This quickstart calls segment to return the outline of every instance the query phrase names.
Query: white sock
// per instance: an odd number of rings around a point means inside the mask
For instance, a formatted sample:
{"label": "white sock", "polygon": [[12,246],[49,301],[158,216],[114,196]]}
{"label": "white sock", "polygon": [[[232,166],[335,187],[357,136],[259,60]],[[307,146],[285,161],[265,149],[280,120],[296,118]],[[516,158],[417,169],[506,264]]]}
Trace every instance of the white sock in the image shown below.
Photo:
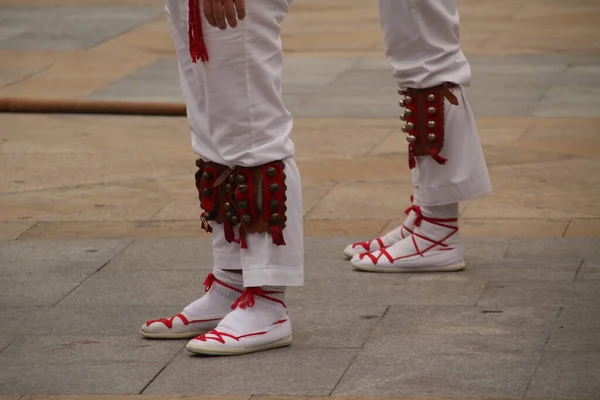
{"label": "white sock", "polygon": [[223,317],[229,313],[232,305],[244,290],[242,283],[242,275],[237,273],[215,269],[213,272],[215,278],[227,286],[222,285],[217,281],[212,282],[210,289],[205,295],[185,307],[183,314],[189,319],[204,319],[214,317]]}
{"label": "white sock", "polygon": [[[266,293],[267,298],[256,294],[252,295],[245,294],[245,298],[241,299],[240,304],[223,319],[218,325],[217,330],[224,330],[239,335],[248,334],[261,331],[286,317],[287,313],[287,309],[284,304],[285,292],[285,287],[264,286],[260,288]],[[243,300],[249,300],[253,297],[254,303]]]}
{"label": "white sock", "polygon": [[459,214],[458,203],[453,203],[439,206],[420,206],[423,215],[427,217],[445,219],[458,218]]}

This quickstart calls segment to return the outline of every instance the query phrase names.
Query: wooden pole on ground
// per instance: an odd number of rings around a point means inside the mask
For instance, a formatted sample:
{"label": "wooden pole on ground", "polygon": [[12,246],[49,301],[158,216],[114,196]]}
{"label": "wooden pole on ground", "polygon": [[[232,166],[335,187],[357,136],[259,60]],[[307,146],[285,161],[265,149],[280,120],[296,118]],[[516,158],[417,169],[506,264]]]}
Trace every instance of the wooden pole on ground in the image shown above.
{"label": "wooden pole on ground", "polygon": [[40,113],[63,114],[100,114],[123,115],[141,115],[164,116],[186,116],[186,108],[184,103],[147,102],[100,101],[92,100],[50,99],[16,98],[0,98],[0,113]]}

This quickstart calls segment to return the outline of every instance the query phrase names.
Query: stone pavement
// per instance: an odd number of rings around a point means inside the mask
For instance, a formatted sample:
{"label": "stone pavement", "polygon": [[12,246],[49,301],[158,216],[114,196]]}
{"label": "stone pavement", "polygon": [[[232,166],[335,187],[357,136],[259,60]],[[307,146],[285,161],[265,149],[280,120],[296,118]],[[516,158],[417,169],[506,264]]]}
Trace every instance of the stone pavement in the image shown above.
{"label": "stone pavement", "polygon": [[[288,298],[295,329],[293,347],[233,359],[190,357],[183,349],[185,341],[158,342],[142,340],[136,332],[143,320],[177,312],[202,291],[202,278],[211,268],[209,237],[199,232],[195,194],[190,178],[194,170],[186,124],[183,118],[0,114],[0,400],[78,398],[111,400],[139,394],[146,399],[276,399],[297,396],[329,396],[359,400],[391,396],[407,398],[600,398],[600,72],[600,4],[594,0],[485,0],[461,0],[463,46],[473,66],[473,86],[469,89],[494,187],[494,193],[461,205],[463,233],[470,269],[459,273],[384,276],[353,272],[340,253],[345,243],[384,232],[397,223],[411,193],[405,148],[398,121],[397,95],[383,56],[375,0],[297,0],[284,26],[286,104],[296,117],[294,138],[303,179],[306,232],[306,287],[291,289]],[[0,0],[0,97],[181,101],[172,49],[159,0]]]}

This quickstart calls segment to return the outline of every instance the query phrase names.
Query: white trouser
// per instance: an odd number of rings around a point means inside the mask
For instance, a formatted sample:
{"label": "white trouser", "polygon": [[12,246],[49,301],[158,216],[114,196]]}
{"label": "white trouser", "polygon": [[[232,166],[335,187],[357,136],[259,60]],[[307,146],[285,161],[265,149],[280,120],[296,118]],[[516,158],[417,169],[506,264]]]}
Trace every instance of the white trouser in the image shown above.
{"label": "white trouser", "polygon": [[470,66],[460,47],[459,36],[459,18],[457,0],[379,0],[380,15],[384,38],[387,59],[394,71],[394,76],[399,88],[427,88],[450,82],[460,85],[452,90],[459,100],[459,106],[451,105],[446,99],[445,104],[445,143],[441,155],[449,160],[442,166],[428,156],[417,157],[417,167],[412,170],[412,177],[415,188],[415,200],[419,205],[433,206],[454,203],[485,194],[491,190],[491,184],[472,112],[462,86],[470,85],[471,73]]}
{"label": "white trouser", "polygon": [[294,145],[289,137],[292,127],[292,117],[282,102],[282,82],[283,60],[280,33],[280,23],[287,14],[291,0],[254,0],[246,2],[246,18],[235,27],[223,31],[210,26],[202,14],[203,35],[210,59],[207,63],[192,63],[189,52],[188,33],[188,0],[166,0],[166,11],[177,56],[182,90],[186,103],[194,153],[206,160],[229,166],[253,167],[277,160],[284,160],[287,191],[287,222],[283,234],[287,245],[275,246],[268,234],[250,234],[247,238],[248,249],[241,249],[238,243],[229,243],[225,240],[222,227],[214,224],[213,254],[215,269],[243,269],[244,286],[299,286],[303,284],[303,230],[300,175],[294,159]]}

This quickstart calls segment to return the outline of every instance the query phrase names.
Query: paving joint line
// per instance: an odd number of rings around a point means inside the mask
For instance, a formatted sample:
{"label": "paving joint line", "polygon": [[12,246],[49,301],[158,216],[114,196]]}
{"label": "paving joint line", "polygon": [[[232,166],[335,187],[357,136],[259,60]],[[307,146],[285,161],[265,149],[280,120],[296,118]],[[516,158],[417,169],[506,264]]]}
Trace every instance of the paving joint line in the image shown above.
{"label": "paving joint line", "polygon": [[357,352],[353,356],[345,369],[331,391],[330,391],[328,396],[331,397],[336,389],[339,385],[354,362],[357,358],[359,354],[361,349],[364,349],[365,344],[366,344],[374,332],[377,328],[379,324],[387,314],[391,306],[387,305],[386,309],[384,311],[381,316],[378,320],[374,325],[372,329],[367,336],[360,347],[359,347]]}
{"label": "paving joint line", "polygon": [[129,243],[125,246],[113,257],[108,260],[100,266],[97,270],[90,274],[82,281],[66,294],[59,300],[54,304],[49,307],[53,308],[60,304],[63,300],[80,287],[89,279],[97,273],[99,272],[107,265],[121,254],[133,244],[137,239],[129,239]]}

